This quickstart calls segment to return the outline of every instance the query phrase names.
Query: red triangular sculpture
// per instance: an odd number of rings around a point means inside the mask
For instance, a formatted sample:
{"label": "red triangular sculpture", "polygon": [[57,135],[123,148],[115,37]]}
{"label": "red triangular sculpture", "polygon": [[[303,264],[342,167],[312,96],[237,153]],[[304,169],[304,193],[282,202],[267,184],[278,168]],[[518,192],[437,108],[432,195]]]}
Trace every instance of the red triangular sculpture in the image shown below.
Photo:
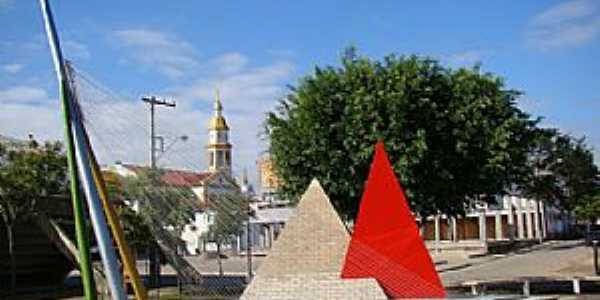
{"label": "red triangular sculpture", "polygon": [[347,251],[342,273],[342,278],[375,278],[384,289],[387,295],[395,299],[400,298],[444,298],[446,294],[427,249],[422,239],[401,187],[393,171],[384,148],[383,142],[379,142],[376,146],[375,155],[361,203],[353,234]]}

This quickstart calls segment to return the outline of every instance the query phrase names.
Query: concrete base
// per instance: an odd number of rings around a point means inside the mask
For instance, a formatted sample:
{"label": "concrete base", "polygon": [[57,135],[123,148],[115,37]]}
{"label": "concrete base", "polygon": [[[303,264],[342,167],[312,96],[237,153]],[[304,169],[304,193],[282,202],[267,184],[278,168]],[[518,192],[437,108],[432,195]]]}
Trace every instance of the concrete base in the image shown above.
{"label": "concrete base", "polygon": [[426,241],[426,246],[430,253],[439,252],[443,252],[464,253],[465,255],[478,254],[483,254],[487,253],[487,243],[477,240],[466,240],[462,241],[455,242],[447,241],[441,241],[437,243],[434,241]]}
{"label": "concrete base", "polygon": [[485,242],[478,240],[465,240],[456,242],[448,241],[441,241],[436,243],[435,241],[426,241],[426,246],[430,253],[450,252],[455,253],[461,252],[467,255],[488,254],[502,254],[539,244],[539,240],[532,239],[530,240],[489,240]]}
{"label": "concrete base", "polygon": [[495,281],[486,281],[488,282],[478,281],[466,282],[458,287],[447,287],[448,290],[460,291],[466,293],[476,296],[486,293],[494,293],[494,291],[501,291],[503,292],[510,291],[527,297],[532,295],[553,293],[578,295],[582,293],[591,294],[598,294],[600,291],[600,280],[597,278],[554,278],[536,277],[526,278],[528,277],[511,280]]}

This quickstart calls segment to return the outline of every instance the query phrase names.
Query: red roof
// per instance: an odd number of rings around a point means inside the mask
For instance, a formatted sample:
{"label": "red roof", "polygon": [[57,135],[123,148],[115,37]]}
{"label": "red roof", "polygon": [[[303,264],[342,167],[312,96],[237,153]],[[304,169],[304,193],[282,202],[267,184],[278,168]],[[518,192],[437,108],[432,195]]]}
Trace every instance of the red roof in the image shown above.
{"label": "red roof", "polygon": [[117,161],[117,165],[120,165],[131,171],[132,171],[135,173],[143,171],[149,169],[147,166],[142,166],[131,164],[126,164],[118,162]]}
{"label": "red roof", "polygon": [[173,186],[185,187],[189,187],[203,185],[204,181],[212,174],[207,172],[199,173],[190,171],[178,170],[165,170],[161,177],[161,181],[165,184]]}
{"label": "red roof", "polygon": [[[172,186],[181,187],[190,187],[203,185],[204,181],[213,174],[209,172],[197,172],[185,170],[163,169],[159,169],[162,173],[161,178],[162,183]],[[148,169],[148,167],[129,164],[121,164],[126,168],[136,173],[143,171]]]}

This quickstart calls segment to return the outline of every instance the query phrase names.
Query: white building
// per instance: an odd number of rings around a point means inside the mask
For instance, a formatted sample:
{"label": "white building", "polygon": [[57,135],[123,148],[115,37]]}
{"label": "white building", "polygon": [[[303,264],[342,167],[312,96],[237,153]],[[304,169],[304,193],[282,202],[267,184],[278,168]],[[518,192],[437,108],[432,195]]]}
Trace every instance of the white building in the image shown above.
{"label": "white building", "polygon": [[[256,210],[250,221],[250,243],[252,247],[252,251],[256,254],[267,252],[273,246],[273,241],[277,239],[281,231],[285,226],[285,224],[293,214],[295,208],[291,207],[263,207]],[[247,236],[247,227],[244,227],[238,243],[241,251],[246,251],[248,243]]]}
{"label": "white building", "polygon": [[467,212],[465,216],[459,217],[448,217],[444,215],[429,217],[421,227],[422,236],[427,242],[429,248],[438,250],[463,248],[467,249],[478,249],[485,252],[488,248],[514,241],[525,242],[537,242],[562,235],[568,228],[570,220],[559,209],[542,201],[522,197],[517,194],[510,194],[497,198],[497,204],[474,203]]}

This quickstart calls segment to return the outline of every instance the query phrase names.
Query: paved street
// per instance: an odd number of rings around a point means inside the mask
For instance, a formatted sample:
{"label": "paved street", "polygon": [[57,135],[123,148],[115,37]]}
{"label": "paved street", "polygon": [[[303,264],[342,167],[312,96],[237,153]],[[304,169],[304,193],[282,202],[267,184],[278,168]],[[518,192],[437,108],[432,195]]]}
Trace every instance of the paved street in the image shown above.
{"label": "paved street", "polygon": [[[593,275],[593,252],[591,247],[584,246],[583,241],[551,241],[533,247],[505,255],[493,255],[470,258],[458,251],[454,253],[450,252],[445,252],[441,254],[433,254],[433,258],[436,262],[436,266],[446,287],[456,286],[467,281],[480,281],[509,280],[521,277],[567,278],[576,276],[589,277]],[[246,258],[234,256],[223,260],[223,269],[227,275],[246,276]],[[186,257],[190,262],[205,275],[214,275],[218,273],[217,259],[208,259],[203,256]],[[163,281],[175,274],[170,265],[162,268],[163,275],[167,275]],[[253,269],[256,270],[265,257],[253,257]],[[142,274],[145,274],[146,264],[142,261],[138,261],[138,267]],[[595,299],[593,298],[564,298],[568,299]]]}
{"label": "paved street", "polygon": [[[520,277],[556,277],[593,276],[593,260],[591,247],[585,247],[582,241],[550,241],[541,245],[537,245],[531,248],[504,255],[492,255],[473,258],[469,258],[461,252],[444,252],[440,254],[433,254],[433,258],[439,271],[445,286],[454,286],[466,281],[482,281],[512,279]],[[246,258],[235,256],[222,260],[224,272],[231,275],[245,275],[247,271]],[[204,274],[218,274],[218,265],[216,259],[207,259],[203,256],[193,256],[186,259]],[[265,257],[253,257],[253,269],[256,270]],[[163,269],[163,274],[174,274],[173,270],[168,266]],[[140,270],[145,269],[139,264]]]}
{"label": "paved street", "polygon": [[471,259],[456,254],[452,255],[438,255],[434,256],[435,261],[448,260],[448,264],[438,265],[439,271],[445,286],[453,286],[466,281],[482,281],[510,279],[520,277],[561,277],[590,276],[594,275],[592,251],[592,247],[585,247],[582,241],[551,241],[512,254],[492,256],[487,256]]}
{"label": "paved street", "polygon": [[[202,254],[198,256],[186,256],[185,259],[197,270],[202,274],[207,275],[216,275],[219,271],[218,262],[216,258],[208,258]],[[245,256],[234,256],[222,259],[223,272],[228,275],[240,275],[245,276],[247,273],[247,260]],[[141,275],[147,275],[149,268],[149,264],[147,260],[137,260],[137,267]],[[261,263],[265,258],[265,256],[252,256],[252,268],[255,273]],[[164,264],[161,269],[161,273],[164,275],[175,275],[176,273],[174,269],[168,264]]]}

